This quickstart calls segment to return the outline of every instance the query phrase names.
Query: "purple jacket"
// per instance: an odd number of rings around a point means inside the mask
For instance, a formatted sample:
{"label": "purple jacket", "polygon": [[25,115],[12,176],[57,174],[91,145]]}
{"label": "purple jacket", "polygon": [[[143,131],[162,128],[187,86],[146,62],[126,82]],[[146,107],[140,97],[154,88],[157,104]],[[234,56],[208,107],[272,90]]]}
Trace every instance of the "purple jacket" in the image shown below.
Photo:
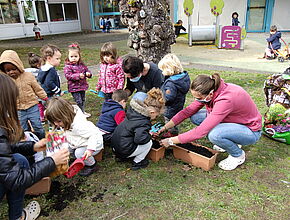
{"label": "purple jacket", "polygon": [[88,69],[86,65],[85,65],[81,62],[78,64],[71,64],[70,62],[66,62],[64,69],[64,73],[66,78],[68,82],[68,90],[69,92],[73,92],[84,91],[88,89],[88,84],[86,80],[87,76],[86,76],[82,79],[80,78],[80,74],[83,73],[84,74],[89,71],[90,75],[88,78],[91,78],[92,76],[91,72]]}

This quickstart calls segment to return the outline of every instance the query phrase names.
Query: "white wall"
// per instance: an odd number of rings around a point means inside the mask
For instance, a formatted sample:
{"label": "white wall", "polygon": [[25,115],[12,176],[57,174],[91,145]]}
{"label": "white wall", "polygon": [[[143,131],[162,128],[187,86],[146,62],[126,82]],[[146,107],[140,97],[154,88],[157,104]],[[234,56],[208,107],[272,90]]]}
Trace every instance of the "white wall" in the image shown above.
{"label": "white wall", "polygon": [[279,31],[280,30],[290,30],[290,0],[276,0],[275,3],[274,7],[272,20],[271,25],[276,25]]}
{"label": "white wall", "polygon": [[[221,26],[222,25],[231,25],[231,17],[232,13],[236,11],[239,15],[239,21],[241,22],[240,25],[245,25],[246,12],[247,4],[247,0],[224,0],[224,7],[222,13],[219,17]],[[193,14],[192,17],[192,21],[193,25],[197,26],[198,25],[212,25],[215,21],[216,20],[215,16],[211,13],[210,4],[210,0],[193,0],[194,4]],[[183,0],[179,0],[178,11],[178,19],[184,20],[183,21],[184,25],[187,29],[188,23],[188,19],[183,10]]]}

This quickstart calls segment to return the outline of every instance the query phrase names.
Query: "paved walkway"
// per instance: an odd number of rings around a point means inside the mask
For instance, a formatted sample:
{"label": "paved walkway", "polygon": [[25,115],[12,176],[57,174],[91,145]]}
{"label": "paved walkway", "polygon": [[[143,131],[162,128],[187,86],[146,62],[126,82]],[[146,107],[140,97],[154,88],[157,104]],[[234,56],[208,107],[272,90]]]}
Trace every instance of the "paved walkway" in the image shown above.
{"label": "paved walkway", "polygon": [[[180,59],[185,67],[201,69],[228,70],[231,71],[250,72],[269,73],[281,72],[290,66],[290,60],[283,63],[274,60],[258,59],[258,57],[262,57],[266,46],[266,38],[268,37],[268,33],[249,33],[244,43],[244,50],[232,50],[218,49],[213,45],[208,44],[188,46],[186,38],[178,38],[176,44],[172,45],[172,52],[176,54]],[[34,41],[30,38],[12,40],[0,41],[0,47],[6,49],[11,49],[19,47],[40,47],[48,42],[60,46],[58,47],[66,48],[68,44],[77,41],[84,48],[100,47],[105,42],[110,41],[114,41],[119,50],[124,49],[128,50],[127,45],[127,40],[128,36],[127,29],[121,30],[114,30],[109,34],[98,32],[83,34],[85,33],[75,33],[59,35],[46,36],[44,41]],[[290,33],[282,32],[282,38],[288,43],[290,43]],[[92,66],[91,69],[97,71],[99,66]],[[134,50],[130,50],[130,53],[135,54]]]}

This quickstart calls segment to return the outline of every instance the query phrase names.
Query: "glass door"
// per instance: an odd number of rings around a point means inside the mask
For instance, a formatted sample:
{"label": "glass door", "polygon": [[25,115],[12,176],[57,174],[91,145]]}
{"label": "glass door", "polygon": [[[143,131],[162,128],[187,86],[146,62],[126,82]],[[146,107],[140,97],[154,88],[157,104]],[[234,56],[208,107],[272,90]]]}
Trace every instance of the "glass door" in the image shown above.
{"label": "glass door", "polygon": [[247,31],[252,32],[264,32],[265,30],[265,26],[266,6],[267,0],[248,0],[247,15]]}

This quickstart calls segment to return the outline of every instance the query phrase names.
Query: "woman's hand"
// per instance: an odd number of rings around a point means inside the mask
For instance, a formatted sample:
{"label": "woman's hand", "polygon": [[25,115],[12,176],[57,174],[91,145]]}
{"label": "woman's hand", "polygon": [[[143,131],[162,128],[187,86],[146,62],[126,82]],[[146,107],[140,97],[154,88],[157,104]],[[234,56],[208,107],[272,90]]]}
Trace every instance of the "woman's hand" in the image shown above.
{"label": "woman's hand", "polygon": [[90,150],[86,150],[84,153],[83,157],[85,157],[85,160],[91,156],[92,156],[92,151]]}
{"label": "woman's hand", "polygon": [[54,161],[56,166],[63,164],[67,164],[69,160],[69,152],[67,148],[62,148],[51,156]]}
{"label": "woman's hand", "polygon": [[156,135],[154,136],[158,136],[165,131],[166,131],[166,127],[164,126],[154,134]]}
{"label": "woman's hand", "polygon": [[[163,147],[167,148],[172,145],[173,145],[173,143],[171,139],[170,138],[165,138],[167,139],[163,139],[159,142],[161,146],[165,146]],[[170,141],[171,140],[171,143]]]}
{"label": "woman's hand", "polygon": [[46,145],[47,141],[46,138],[44,138],[42,139],[36,143],[34,145],[33,149],[35,152],[39,152],[47,150],[46,149]]}

